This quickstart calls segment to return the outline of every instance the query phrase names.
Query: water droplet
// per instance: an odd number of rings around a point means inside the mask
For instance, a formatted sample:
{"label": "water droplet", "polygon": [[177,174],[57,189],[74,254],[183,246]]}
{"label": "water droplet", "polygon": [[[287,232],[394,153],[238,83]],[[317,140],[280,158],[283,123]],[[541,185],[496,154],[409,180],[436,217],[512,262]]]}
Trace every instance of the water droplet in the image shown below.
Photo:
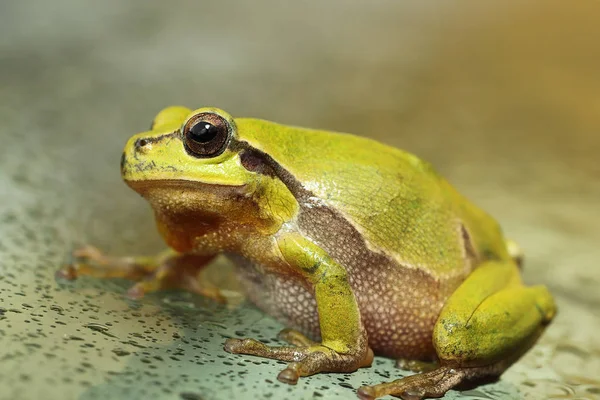
{"label": "water droplet", "polygon": [[92,330],[103,334],[110,337],[116,338],[117,336],[114,335],[109,332],[109,327],[105,325],[98,323],[88,323],[83,326]]}
{"label": "water droplet", "polygon": [[63,337],[64,339],[71,340],[83,341],[84,339],[80,337],[73,335],[68,334],[64,334]]}
{"label": "water droplet", "polygon": [[126,356],[132,353],[128,351],[123,349],[117,348],[118,349],[113,349],[112,352],[118,356]]}
{"label": "water droplet", "polygon": [[85,325],[84,326],[95,331],[101,332],[105,332],[109,330],[110,329],[106,326],[98,323],[89,323]]}
{"label": "water droplet", "polygon": [[180,398],[183,400],[201,400],[205,399],[199,394],[190,392],[184,392],[180,393]]}

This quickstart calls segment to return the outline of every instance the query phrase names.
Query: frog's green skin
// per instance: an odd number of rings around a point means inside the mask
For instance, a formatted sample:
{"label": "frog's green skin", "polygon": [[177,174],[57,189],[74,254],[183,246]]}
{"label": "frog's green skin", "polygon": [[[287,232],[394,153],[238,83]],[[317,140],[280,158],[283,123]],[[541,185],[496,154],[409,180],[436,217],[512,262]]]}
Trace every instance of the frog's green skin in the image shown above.
{"label": "frog's green skin", "polygon": [[[278,378],[294,384],[298,377],[325,371],[352,371],[371,364],[373,353],[395,358],[439,361],[439,367],[434,371],[386,384],[360,388],[359,397],[366,399],[391,393],[407,398],[438,396],[465,379],[499,374],[532,344],[555,313],[554,301],[544,286],[525,287],[498,224],[491,217],[468,201],[423,161],[413,155],[359,136],[286,126],[262,120],[233,117],[218,108],[204,108],[193,111],[183,107],[169,107],[157,115],[151,131],[141,133],[128,140],[122,160],[122,174],[126,182],[149,201],[155,212],[158,228],[168,245],[179,253],[209,257],[223,252],[236,262],[250,298],[262,309],[312,338],[287,330],[283,337],[299,347],[270,347],[253,340],[228,340],[226,351],[251,354],[292,362]],[[191,151],[185,131],[202,116],[220,118],[229,131],[227,144],[219,154],[199,157]]]}

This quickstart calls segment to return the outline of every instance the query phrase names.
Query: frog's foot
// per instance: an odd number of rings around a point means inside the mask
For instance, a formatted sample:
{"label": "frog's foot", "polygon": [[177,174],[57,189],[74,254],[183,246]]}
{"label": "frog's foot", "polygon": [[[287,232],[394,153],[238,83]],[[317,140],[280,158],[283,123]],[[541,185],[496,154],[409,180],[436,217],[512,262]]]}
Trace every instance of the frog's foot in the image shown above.
{"label": "frog's foot", "polygon": [[165,262],[143,279],[134,284],[127,292],[127,297],[134,299],[141,299],[145,294],[165,289],[181,289],[201,295],[222,304],[226,303],[226,300],[217,287],[209,283],[200,276],[198,268],[184,264],[169,262]]}
{"label": "frog's foot", "polygon": [[424,361],[405,359],[397,359],[395,365],[396,368],[407,370],[414,372],[428,372],[434,370],[439,366],[438,362],[432,361]]}
{"label": "frog's foot", "polygon": [[498,364],[486,367],[457,368],[453,368],[446,366],[442,366],[432,371],[406,377],[392,382],[384,383],[372,386],[364,386],[360,388],[357,393],[359,398],[363,400],[372,400],[386,395],[390,395],[401,398],[404,400],[418,400],[426,398],[437,398],[441,397],[449,390],[466,381],[492,376],[497,376],[507,366]]}
{"label": "frog's foot", "polygon": [[80,276],[90,276],[98,278],[124,278],[132,280],[140,280],[147,274],[152,271],[155,267],[151,266],[149,262],[137,262],[136,258],[122,257],[112,257],[104,255],[99,249],[89,245],[80,248],[73,251],[72,256],[73,261],[61,269],[56,272],[56,277],[64,279],[73,280]]}
{"label": "frog's foot", "polygon": [[296,330],[287,328],[279,332],[278,337],[279,339],[284,341],[295,346],[302,347],[306,347],[315,346],[319,344],[319,343],[312,340],[307,337],[303,334]]}
{"label": "frog's foot", "polygon": [[359,346],[356,350],[341,354],[324,344],[320,344],[311,340],[294,330],[283,330],[279,336],[283,339],[299,346],[268,346],[254,339],[227,339],[224,348],[229,353],[251,355],[290,362],[286,369],[280,372],[277,379],[282,382],[290,384],[296,384],[300,376],[309,376],[321,372],[352,372],[360,368],[370,366],[373,360],[373,353],[371,349],[365,346]]}
{"label": "frog's foot", "polygon": [[73,280],[81,276],[91,276],[97,278],[122,278],[137,282],[127,291],[127,296],[134,299],[139,299],[147,293],[164,289],[180,288],[212,299],[219,302],[226,302],[219,290],[202,279],[199,272],[213,257],[202,256],[191,254],[178,254],[169,250],[154,257],[112,257],[104,254],[96,248],[91,246],[85,246],[74,251],[73,256],[74,261],[57,272],[57,277],[69,280]]}

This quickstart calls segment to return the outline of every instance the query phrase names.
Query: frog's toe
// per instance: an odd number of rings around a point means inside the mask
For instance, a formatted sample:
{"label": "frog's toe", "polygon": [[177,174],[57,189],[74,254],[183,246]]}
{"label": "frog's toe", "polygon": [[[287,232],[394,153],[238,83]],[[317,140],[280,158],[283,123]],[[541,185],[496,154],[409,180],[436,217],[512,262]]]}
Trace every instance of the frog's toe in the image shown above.
{"label": "frog's toe", "polygon": [[88,276],[98,278],[116,278],[139,279],[143,277],[145,273],[145,268],[141,265],[137,264],[133,258],[129,257],[114,257],[108,256],[95,247],[87,245],[74,250],[71,254],[71,259],[69,263],[55,273],[57,278],[72,280],[82,276]]}
{"label": "frog's toe", "polygon": [[141,283],[137,283],[128,289],[126,293],[126,297],[132,300],[138,300],[142,298],[143,298],[146,293]]}
{"label": "frog's toe", "polygon": [[306,348],[304,348],[293,346],[268,346],[257,340],[248,338],[244,339],[231,338],[226,340],[224,346],[224,350],[230,353],[251,355],[284,361],[297,361],[305,357]]}
{"label": "frog's toe", "polygon": [[[224,350],[230,353],[237,354],[244,354],[260,356],[267,356],[263,355],[270,349],[266,345],[256,340],[252,339],[243,339],[231,338],[227,339],[224,345]],[[268,358],[274,358],[273,356]]]}
{"label": "frog's toe", "polygon": [[60,280],[75,280],[77,277],[77,272],[75,267],[71,264],[67,264],[60,269],[55,272],[55,277]]}
{"label": "frog's toe", "polygon": [[295,385],[299,379],[299,375],[295,370],[290,368],[286,368],[278,374],[277,379],[281,382],[286,383],[291,385]]}
{"label": "frog's toe", "polygon": [[377,395],[377,393],[375,389],[371,386],[363,386],[358,389],[357,394],[359,399],[364,400],[372,400],[376,399]]}
{"label": "frog's toe", "polygon": [[408,359],[401,359],[396,359],[395,367],[400,369],[407,370],[414,372],[426,372],[431,371],[437,368],[439,364],[435,361],[423,361]]}
{"label": "frog's toe", "polygon": [[278,337],[279,339],[296,346],[303,346],[307,347],[317,345],[318,343],[308,338],[303,334],[296,330],[287,328],[279,332]]}
{"label": "frog's toe", "polygon": [[347,354],[341,354],[329,348],[322,345],[318,345],[305,348],[299,348],[304,355],[300,360],[289,364],[278,376],[278,380],[285,383],[295,384],[300,376],[308,376],[322,372],[353,372],[362,367],[366,367],[371,365],[373,358],[373,353],[371,349],[367,349],[366,354],[359,354],[355,353]]}
{"label": "frog's toe", "polygon": [[206,298],[208,298],[220,304],[226,304],[228,301],[219,288],[215,286],[206,279],[199,275],[185,273],[179,278],[175,286],[182,288],[192,293],[196,293]]}
{"label": "frog's toe", "polygon": [[93,275],[93,268],[92,264],[104,264],[106,259],[106,258],[100,250],[90,245],[86,245],[72,251],[70,262],[57,271],[56,270],[55,276],[57,279],[74,280],[83,275]]}
{"label": "frog's toe", "polygon": [[[319,372],[327,371],[334,372],[329,369],[335,369],[336,372],[351,372],[359,368],[347,360],[341,360],[339,354],[327,354],[332,351],[325,351],[316,347],[312,349],[305,349],[308,351],[304,358],[300,361],[290,363],[287,367],[279,373],[277,379],[283,383],[296,384],[300,376],[309,376]],[[338,363],[338,366],[333,366]],[[350,369],[346,371],[343,369]]]}
{"label": "frog's toe", "polygon": [[102,251],[95,247],[90,245],[85,245],[76,249],[72,252],[72,256],[78,260],[93,261],[100,262],[105,260],[106,258]]}

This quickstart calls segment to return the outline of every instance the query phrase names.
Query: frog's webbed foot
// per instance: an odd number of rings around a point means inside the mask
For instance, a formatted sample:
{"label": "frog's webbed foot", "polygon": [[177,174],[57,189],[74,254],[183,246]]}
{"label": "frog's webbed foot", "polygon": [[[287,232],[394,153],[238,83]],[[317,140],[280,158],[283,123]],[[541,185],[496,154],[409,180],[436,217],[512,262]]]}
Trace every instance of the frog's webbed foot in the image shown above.
{"label": "frog's webbed foot", "polygon": [[296,346],[268,346],[254,339],[228,339],[225,344],[224,349],[231,353],[252,355],[290,362],[288,366],[278,374],[277,380],[290,384],[296,384],[300,376],[309,376],[321,372],[352,372],[362,367],[369,367],[373,360],[373,352],[369,347],[360,346],[355,350],[345,354],[341,354],[324,344],[314,342],[295,330],[285,329],[279,334],[280,338]]}
{"label": "frog's webbed foot", "polygon": [[454,368],[449,366],[441,366],[431,371],[402,378],[394,381],[371,386],[364,386],[360,388],[357,393],[359,398],[363,400],[372,400],[386,395],[390,395],[406,400],[419,400],[427,398],[438,398],[443,396],[449,390],[466,381],[484,378],[494,376],[498,376],[506,367],[505,363],[500,362],[489,366],[475,367]]}
{"label": "frog's webbed foot", "polygon": [[226,302],[218,289],[202,280],[199,271],[206,266],[213,256],[203,256],[192,254],[178,254],[170,250],[165,251],[154,257],[114,257],[106,255],[93,246],[85,246],[74,251],[72,255],[74,261],[57,271],[56,276],[63,279],[73,280],[81,276],[89,276],[97,278],[122,278],[137,282],[127,291],[127,296],[134,299],[138,299],[148,293],[164,289],[180,288],[212,299],[219,302]]}
{"label": "frog's webbed foot", "polygon": [[447,391],[461,382],[465,378],[464,370],[459,370],[446,367],[441,367],[436,370],[407,377],[391,382],[370,386],[364,386],[358,389],[358,397],[363,400],[372,400],[387,395],[399,397],[405,400],[419,400],[424,398],[433,397],[435,398],[443,396]]}

